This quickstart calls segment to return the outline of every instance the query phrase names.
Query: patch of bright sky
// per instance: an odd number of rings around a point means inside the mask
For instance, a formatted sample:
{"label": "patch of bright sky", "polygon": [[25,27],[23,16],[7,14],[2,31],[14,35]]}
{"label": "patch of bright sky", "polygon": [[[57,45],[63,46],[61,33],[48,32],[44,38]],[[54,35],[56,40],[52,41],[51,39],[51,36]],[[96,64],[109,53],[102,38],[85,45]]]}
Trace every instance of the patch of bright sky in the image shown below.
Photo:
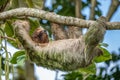
{"label": "patch of bright sky", "polygon": [[35,75],[37,76],[38,80],[54,80],[55,78],[55,71],[49,70],[45,68],[41,67],[39,67],[35,65]]}
{"label": "patch of bright sky", "polygon": [[52,1],[50,0],[46,0],[45,6],[49,8],[51,11],[52,7]]}

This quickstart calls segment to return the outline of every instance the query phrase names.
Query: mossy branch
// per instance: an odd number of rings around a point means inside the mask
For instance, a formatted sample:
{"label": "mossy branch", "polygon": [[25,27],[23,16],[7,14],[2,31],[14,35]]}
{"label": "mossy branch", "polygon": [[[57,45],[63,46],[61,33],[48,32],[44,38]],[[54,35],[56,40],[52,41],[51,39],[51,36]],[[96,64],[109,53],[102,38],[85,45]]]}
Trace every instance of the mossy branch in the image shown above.
{"label": "mossy branch", "polygon": [[[76,26],[82,28],[89,28],[89,24],[94,24],[95,22],[96,21],[89,20],[85,20],[77,18],[71,17],[61,16],[51,12],[49,12],[42,10],[30,8],[16,8],[18,9],[13,9],[8,11],[2,12],[0,14],[0,20],[2,20],[14,17],[27,16],[35,17],[48,20],[52,22],[58,23],[61,24],[69,25]],[[107,28],[105,29],[113,30],[120,29],[120,22],[106,22]]]}

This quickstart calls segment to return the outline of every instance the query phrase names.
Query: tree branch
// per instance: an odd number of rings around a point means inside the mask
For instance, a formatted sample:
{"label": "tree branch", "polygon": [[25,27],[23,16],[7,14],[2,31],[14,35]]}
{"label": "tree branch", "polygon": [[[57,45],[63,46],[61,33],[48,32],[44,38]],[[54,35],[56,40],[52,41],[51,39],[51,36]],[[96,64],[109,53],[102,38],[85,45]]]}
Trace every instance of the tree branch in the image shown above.
{"label": "tree branch", "polygon": [[111,0],[111,4],[108,12],[107,15],[108,20],[110,20],[112,16],[115,12],[120,4],[120,1],[118,0]]}
{"label": "tree branch", "polygon": [[[61,16],[53,13],[42,10],[29,8],[19,8],[15,9],[7,11],[0,13],[0,20],[6,19],[19,16],[30,16],[39,18],[49,20],[49,21],[61,24],[71,25],[83,28],[89,28],[89,24],[94,24],[95,22],[96,21],[89,20],[85,20],[72,17]],[[107,29],[111,30],[116,29],[120,29],[120,22],[107,22],[106,25],[107,25]]]}
{"label": "tree branch", "polygon": [[0,38],[9,39],[7,40],[17,41],[15,39],[7,36],[1,36],[0,34]]}
{"label": "tree branch", "polygon": [[95,13],[96,1],[97,0],[91,0],[91,5],[90,14],[90,18],[88,19],[93,20],[94,20]]}
{"label": "tree branch", "polygon": [[80,0],[75,0],[75,13],[77,18],[83,18],[82,13],[81,15],[82,5],[82,1]]}

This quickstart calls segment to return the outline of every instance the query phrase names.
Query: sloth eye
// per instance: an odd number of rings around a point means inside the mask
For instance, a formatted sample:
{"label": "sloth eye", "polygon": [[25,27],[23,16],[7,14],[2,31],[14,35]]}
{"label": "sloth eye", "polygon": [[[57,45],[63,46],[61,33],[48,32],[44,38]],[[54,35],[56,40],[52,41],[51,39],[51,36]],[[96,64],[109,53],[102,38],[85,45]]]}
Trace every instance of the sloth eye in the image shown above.
{"label": "sloth eye", "polygon": [[39,39],[40,38],[44,35],[42,34],[46,34],[46,30],[42,30],[44,31],[40,31],[38,35]]}
{"label": "sloth eye", "polygon": [[43,34],[42,30],[38,35],[39,38],[41,38]]}

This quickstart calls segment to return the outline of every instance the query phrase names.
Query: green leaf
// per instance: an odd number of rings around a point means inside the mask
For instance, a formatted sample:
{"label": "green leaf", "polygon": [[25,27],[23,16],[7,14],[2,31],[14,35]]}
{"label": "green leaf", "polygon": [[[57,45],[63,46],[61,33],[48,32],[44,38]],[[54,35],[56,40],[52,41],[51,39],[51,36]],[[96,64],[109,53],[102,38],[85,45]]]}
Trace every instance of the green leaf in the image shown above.
{"label": "green leaf", "polygon": [[61,76],[64,76],[64,80],[83,80],[83,75],[81,73],[77,71],[77,72],[74,71],[67,74]]}
{"label": "green leaf", "polygon": [[97,63],[107,61],[105,60],[110,60],[111,59],[111,55],[109,51],[102,47],[98,47],[102,50],[103,53],[104,54],[98,57],[96,57],[92,60]]}
{"label": "green leaf", "polygon": [[[4,36],[4,32],[2,28],[0,28],[0,35],[3,36]],[[2,42],[2,38],[0,36],[0,45]],[[1,27],[1,26],[0,25],[0,27]]]}
{"label": "green leaf", "polygon": [[6,22],[5,25],[5,31],[7,35],[7,36],[11,37],[15,34],[14,33],[12,26],[10,22]]}
{"label": "green leaf", "polygon": [[84,68],[80,68],[80,72],[83,73],[91,74],[95,74],[96,72],[96,67],[94,63],[93,63],[88,66]]}
{"label": "green leaf", "polygon": [[90,75],[92,74],[88,75],[87,76],[84,80],[103,80],[101,77],[97,76],[94,74]]}
{"label": "green leaf", "polygon": [[34,7],[35,8],[42,9],[43,7],[44,1],[42,0],[32,0]]}
{"label": "green leaf", "polygon": [[18,57],[25,55],[25,51],[23,50],[15,52],[13,56],[10,61],[12,64],[16,64],[18,62],[17,59],[20,59]]}
{"label": "green leaf", "polygon": [[12,24],[12,21],[7,21],[5,24],[4,32],[5,31],[7,35],[8,36],[14,39],[15,40],[12,40],[8,39],[7,41],[13,46],[17,48],[19,47],[17,46],[21,43],[18,43],[18,41],[16,37],[14,36],[14,32],[13,28],[11,24]]}
{"label": "green leaf", "polygon": [[[43,2],[45,1],[41,0],[12,0],[10,1],[11,5],[10,3],[10,8],[14,8],[23,7],[28,7],[33,8],[42,9],[43,7]],[[4,1],[5,0],[3,0],[3,1]]]}
{"label": "green leaf", "polygon": [[4,5],[7,1],[8,0],[0,0],[0,6]]}
{"label": "green leaf", "polygon": [[33,2],[32,0],[26,0],[26,2],[30,8],[34,7]]}
{"label": "green leaf", "polygon": [[27,7],[26,1],[24,0],[12,0],[10,1],[11,5],[10,3],[10,8],[14,8],[23,7]]}
{"label": "green leaf", "polygon": [[106,43],[99,43],[100,46],[106,47],[110,46]]}
{"label": "green leaf", "polygon": [[31,27],[29,34],[30,32],[30,36],[34,31],[34,30],[40,26],[39,21],[38,19],[34,18],[29,18],[30,26],[31,26],[30,29]]}
{"label": "green leaf", "polygon": [[23,65],[25,61],[26,57],[26,55],[22,55],[18,57],[17,58],[17,64],[19,65]]}
{"label": "green leaf", "polygon": [[14,36],[15,41],[11,40],[7,40],[13,47],[17,48],[21,48],[22,45],[21,44],[19,40],[15,37]]}
{"label": "green leaf", "polygon": [[11,6],[11,8],[15,8],[19,7],[19,1],[17,0],[11,0],[10,8]]}

